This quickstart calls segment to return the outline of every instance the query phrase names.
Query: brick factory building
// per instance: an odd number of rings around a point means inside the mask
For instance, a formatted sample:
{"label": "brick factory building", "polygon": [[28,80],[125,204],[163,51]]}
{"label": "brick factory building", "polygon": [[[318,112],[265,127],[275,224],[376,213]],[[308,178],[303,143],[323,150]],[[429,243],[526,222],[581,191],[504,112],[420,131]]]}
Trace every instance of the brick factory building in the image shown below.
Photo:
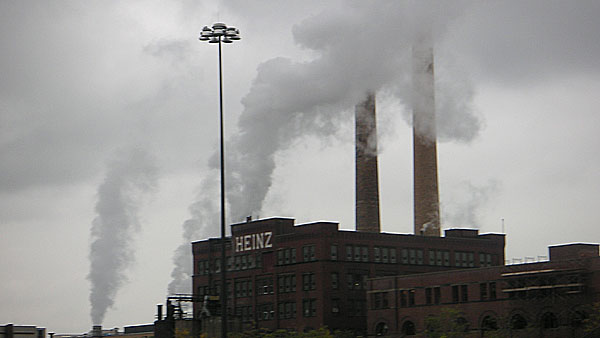
{"label": "brick factory building", "polygon": [[[340,231],[337,223],[323,222],[295,225],[293,219],[283,218],[272,218],[231,225],[232,237],[227,239],[229,313],[241,319],[246,329],[254,328],[307,330],[326,326],[331,329],[352,330],[358,332],[367,332],[367,278],[453,270],[459,268],[475,268],[504,264],[504,234],[478,234],[477,230],[460,229],[446,230],[445,237],[435,237],[372,232]],[[193,280],[193,295],[201,299],[206,295],[218,295],[220,291],[220,238],[193,242],[194,271]],[[197,301],[194,305],[194,317],[199,320],[203,315],[203,304]]]}
{"label": "brick factory building", "polygon": [[411,335],[433,329],[431,318],[444,318],[443,312],[453,311],[455,318],[445,318],[460,324],[460,330],[466,330],[463,337],[486,337],[486,333],[504,337],[599,337],[600,332],[584,333],[582,322],[592,314],[591,305],[600,301],[600,267],[599,246],[595,244],[568,244],[550,247],[550,261],[544,262],[504,266],[482,267],[475,269],[439,272],[372,279],[368,281],[368,330],[370,335],[402,336]]}

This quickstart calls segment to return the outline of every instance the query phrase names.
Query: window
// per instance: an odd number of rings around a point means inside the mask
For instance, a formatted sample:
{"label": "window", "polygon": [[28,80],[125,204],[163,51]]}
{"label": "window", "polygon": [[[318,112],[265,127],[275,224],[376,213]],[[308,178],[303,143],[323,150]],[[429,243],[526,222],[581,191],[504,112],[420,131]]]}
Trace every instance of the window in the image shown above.
{"label": "window", "polygon": [[388,261],[388,248],[385,248],[385,247],[381,249],[382,255],[382,262],[384,263],[388,263],[389,259]]}
{"label": "window", "polygon": [[331,260],[335,260],[334,261],[338,259],[338,246],[336,245],[331,245],[331,251],[330,256],[331,254]]}
{"label": "window", "polygon": [[400,303],[401,307],[407,307],[407,294],[406,290],[401,290],[400,293]]}
{"label": "window", "polygon": [[278,278],[278,293],[286,293],[295,292],[296,290],[296,275],[294,274],[287,274],[285,275],[279,275]]}
{"label": "window", "polygon": [[280,302],[278,305],[279,319],[291,319],[296,317],[296,302]]}
{"label": "window", "polygon": [[235,282],[235,294],[236,298],[239,298],[248,297],[252,296],[252,281],[250,280],[238,280],[236,281]]}
{"label": "window", "polygon": [[334,314],[339,314],[340,310],[339,299],[332,299],[331,304],[332,304],[331,311]]}
{"label": "window", "polygon": [[372,308],[375,309],[384,309],[389,308],[388,292],[377,292],[372,294],[371,293]]}
{"label": "window", "polygon": [[303,317],[312,317],[316,316],[316,299],[304,299],[303,302]]}
{"label": "window", "polygon": [[376,262],[380,262],[380,248],[378,247],[374,247],[374,261]]}
{"label": "window", "polygon": [[454,303],[458,303],[459,301],[459,292],[458,285],[453,285],[452,288],[452,300]]}
{"label": "window", "polygon": [[423,251],[422,249],[418,249],[416,250],[417,254],[417,264],[419,265],[423,265],[423,260],[424,254],[423,256]]}
{"label": "window", "polygon": [[396,249],[394,248],[390,248],[390,263],[397,263],[396,254]]}
{"label": "window", "polygon": [[464,302],[468,302],[468,286],[466,285],[461,285],[461,301]]}
{"label": "window", "polygon": [[409,249],[409,263],[414,265],[415,263],[416,265],[416,253],[415,249]]}
{"label": "window", "polygon": [[305,262],[311,261],[315,261],[316,259],[315,250],[315,246],[313,245],[308,245],[303,247],[303,258]]}
{"label": "window", "polygon": [[259,321],[265,321],[272,320],[274,319],[275,311],[274,313],[273,303],[265,303],[267,304],[262,304],[258,306],[259,317]]}
{"label": "window", "polygon": [[496,298],[496,282],[490,282],[489,285],[489,298],[493,300],[497,299]]}
{"label": "window", "polygon": [[304,291],[315,290],[316,288],[315,276],[314,273],[307,273],[303,274],[303,289]]}
{"label": "window", "polygon": [[[285,248],[283,249],[279,249],[277,252],[277,264],[280,265],[284,265],[296,263],[296,249],[294,248]],[[257,262],[257,266],[260,267],[259,265],[260,265],[258,261]]]}
{"label": "window", "polygon": [[416,290],[412,289],[408,291],[408,299],[409,297],[408,304],[410,306],[415,306],[415,291]]}
{"label": "window", "polygon": [[331,285],[333,290],[337,290],[339,287],[339,274],[336,272],[332,272],[331,275],[332,285]]}
{"label": "window", "polygon": [[480,300],[487,300],[488,298],[488,296],[487,283],[480,283]]}
{"label": "window", "polygon": [[353,257],[353,247],[349,245],[346,245],[346,260],[348,261],[352,261]]}
{"label": "window", "polygon": [[409,260],[408,255],[408,251],[407,249],[403,249],[401,250],[402,258],[402,263],[404,264],[408,264]]}
{"label": "window", "polygon": [[355,246],[354,249],[354,261],[361,261],[361,247],[357,246]]}
{"label": "window", "polygon": [[273,278],[260,278],[262,279],[257,279],[256,284],[256,291],[257,295],[265,295],[272,294],[274,293],[273,286]]}
{"label": "window", "polygon": [[434,303],[436,304],[440,304],[441,300],[441,288],[439,287],[435,287],[434,290]]}
{"label": "window", "polygon": [[368,253],[369,251],[367,246],[363,246],[362,249],[362,261],[364,262],[368,262],[369,260],[369,255]]}
{"label": "window", "polygon": [[432,296],[432,288],[426,288],[425,291],[426,304],[432,304],[433,301]]}

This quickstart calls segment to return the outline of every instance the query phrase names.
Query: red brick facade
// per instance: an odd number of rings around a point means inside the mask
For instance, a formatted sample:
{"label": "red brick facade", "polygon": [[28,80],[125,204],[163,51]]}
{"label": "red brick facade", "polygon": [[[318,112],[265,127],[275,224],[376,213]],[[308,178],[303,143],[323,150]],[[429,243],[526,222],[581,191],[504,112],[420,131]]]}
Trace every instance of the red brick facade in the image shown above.
{"label": "red brick facade", "polygon": [[[582,245],[587,258],[580,258],[581,245],[552,247],[556,255],[560,253],[561,260],[556,259],[546,262],[450,271],[372,279],[368,281],[368,331],[373,335],[385,333],[389,336],[400,336],[427,331],[426,318],[440,315],[444,309],[453,309],[460,313],[459,319],[468,326],[468,332],[463,333],[465,337],[484,337],[487,330],[509,337],[583,337],[582,319],[589,315],[587,306],[600,300],[600,259],[597,245]],[[589,252],[595,252],[595,257],[590,257]]]}
{"label": "red brick facade", "polygon": [[[492,234],[478,235],[476,230],[467,231],[467,236],[457,236],[456,230],[447,232],[447,237],[429,237],[397,234],[339,231],[337,223],[319,222],[294,226],[294,219],[273,218],[232,225],[233,239],[228,239],[229,312],[242,318],[247,328],[287,328],[300,330],[325,326],[334,329],[353,330],[364,333],[367,329],[366,282],[368,278],[452,270],[458,267],[474,267],[504,264],[504,236]],[[220,254],[220,238],[193,242],[194,265],[193,288],[195,296],[219,294],[220,276],[218,270]],[[201,316],[201,303],[195,303],[194,314],[197,318]]]}

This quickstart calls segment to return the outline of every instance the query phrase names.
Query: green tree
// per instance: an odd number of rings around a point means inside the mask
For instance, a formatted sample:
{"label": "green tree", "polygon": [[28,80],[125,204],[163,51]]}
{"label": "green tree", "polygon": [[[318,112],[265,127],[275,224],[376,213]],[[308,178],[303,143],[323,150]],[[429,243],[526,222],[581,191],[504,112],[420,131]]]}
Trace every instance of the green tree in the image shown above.
{"label": "green tree", "polygon": [[437,315],[428,316],[425,320],[425,325],[426,329],[423,336],[430,338],[457,338],[464,337],[467,330],[468,332],[468,324],[460,311],[454,308],[443,308],[439,314]]}

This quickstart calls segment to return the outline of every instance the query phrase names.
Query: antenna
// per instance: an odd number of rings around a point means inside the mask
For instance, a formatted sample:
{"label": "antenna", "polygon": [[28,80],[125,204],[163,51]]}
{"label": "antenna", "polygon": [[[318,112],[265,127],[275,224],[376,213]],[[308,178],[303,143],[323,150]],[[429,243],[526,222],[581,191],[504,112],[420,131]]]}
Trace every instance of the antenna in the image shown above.
{"label": "antenna", "polygon": [[506,234],[505,229],[505,225],[504,218],[501,218],[502,229],[502,233],[505,234]]}

